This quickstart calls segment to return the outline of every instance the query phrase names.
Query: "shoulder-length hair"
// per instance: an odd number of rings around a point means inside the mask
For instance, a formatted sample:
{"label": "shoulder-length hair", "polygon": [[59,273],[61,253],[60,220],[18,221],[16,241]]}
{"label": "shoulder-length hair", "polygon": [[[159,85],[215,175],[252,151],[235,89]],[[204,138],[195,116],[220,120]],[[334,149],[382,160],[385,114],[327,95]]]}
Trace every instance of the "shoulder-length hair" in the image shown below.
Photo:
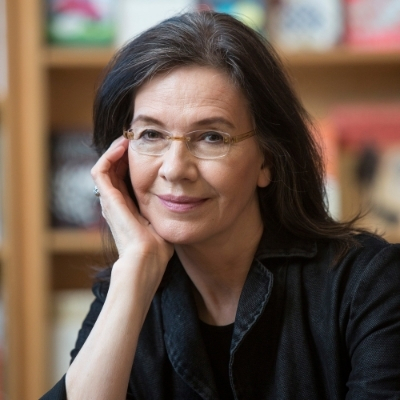
{"label": "shoulder-length hair", "polygon": [[182,66],[194,65],[211,67],[225,72],[235,85],[239,86],[247,99],[255,122],[256,136],[272,174],[272,180],[269,186],[258,189],[261,210],[265,225],[276,227],[276,234],[284,238],[326,239],[335,240],[338,248],[338,257],[344,255],[353,242],[353,222],[340,223],[332,219],[327,209],[324,179],[324,165],[318,143],[315,139],[311,119],[294,93],[280,61],[272,46],[262,36],[229,15],[206,11],[182,14],[166,20],[141,34],[125,45],[114,57],[107,68],[105,77],[98,90],[94,105],[94,144],[99,154],[103,153],[122,132],[129,127],[133,114],[133,99],[138,88],[154,76]]}

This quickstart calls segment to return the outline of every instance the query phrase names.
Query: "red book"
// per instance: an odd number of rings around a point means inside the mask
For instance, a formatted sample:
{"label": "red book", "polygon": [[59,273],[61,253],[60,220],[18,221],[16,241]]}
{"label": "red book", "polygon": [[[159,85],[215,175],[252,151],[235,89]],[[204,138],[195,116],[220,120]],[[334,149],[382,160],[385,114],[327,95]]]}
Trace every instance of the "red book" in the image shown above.
{"label": "red book", "polygon": [[388,104],[370,104],[348,105],[339,106],[334,109],[331,114],[331,119],[336,129],[338,137],[339,145],[356,150],[368,146],[375,146],[378,148],[383,149],[394,144],[400,144],[400,103],[392,103]]}
{"label": "red book", "polygon": [[346,18],[346,28],[345,41],[348,45],[365,48],[378,49],[400,49],[400,0],[345,0]]}

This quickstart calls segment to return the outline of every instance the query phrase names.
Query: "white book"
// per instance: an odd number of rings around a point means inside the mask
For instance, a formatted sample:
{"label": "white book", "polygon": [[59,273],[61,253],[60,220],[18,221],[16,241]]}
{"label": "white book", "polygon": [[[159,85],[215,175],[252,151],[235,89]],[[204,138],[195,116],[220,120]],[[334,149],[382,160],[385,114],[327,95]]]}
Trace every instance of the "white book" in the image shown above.
{"label": "white book", "polygon": [[281,0],[277,5],[271,8],[271,12],[269,17],[271,33],[273,39],[276,45],[285,50],[292,51],[306,49],[318,51],[324,51],[336,45],[340,40],[342,36],[344,27],[344,21],[342,3],[338,0]]}
{"label": "white book", "polygon": [[6,331],[5,323],[6,325],[6,319],[4,305],[4,298],[3,293],[4,292],[0,291],[0,400],[6,399],[5,390],[6,365],[7,353],[7,349],[5,337],[6,335],[5,329]]}
{"label": "white book", "polygon": [[4,139],[3,135],[4,133],[2,117],[0,114],[0,247],[2,246],[3,242],[4,219],[3,201],[4,191],[4,173],[5,169],[4,160],[5,162],[4,153],[4,149],[3,147]]}
{"label": "white book", "polygon": [[74,348],[78,333],[84,319],[89,311],[90,305],[94,301],[94,296],[90,289],[76,289],[72,290],[64,290],[55,292],[53,300],[52,344],[51,355],[52,360],[51,377],[51,383],[54,384],[65,374],[69,366],[70,360],[70,351]]}
{"label": "white book", "polygon": [[119,47],[127,42],[131,39],[147,29],[155,25],[165,19],[182,12],[192,11],[196,8],[197,1],[191,0],[145,0],[118,0],[116,23],[117,27],[116,32],[116,46]]}

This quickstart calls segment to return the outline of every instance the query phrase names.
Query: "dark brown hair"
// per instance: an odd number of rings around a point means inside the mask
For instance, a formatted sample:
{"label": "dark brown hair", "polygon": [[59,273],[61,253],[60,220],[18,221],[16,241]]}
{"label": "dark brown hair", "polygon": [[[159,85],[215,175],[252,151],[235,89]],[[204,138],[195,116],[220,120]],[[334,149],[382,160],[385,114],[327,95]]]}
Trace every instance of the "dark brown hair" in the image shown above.
{"label": "dark brown hair", "polygon": [[272,182],[268,187],[259,189],[260,204],[265,225],[277,227],[276,233],[284,237],[334,240],[337,245],[338,257],[343,256],[353,243],[353,222],[341,223],[333,220],[329,214],[327,208],[324,180],[324,167],[319,147],[312,132],[312,123],[307,113],[293,92],[283,67],[273,48],[266,40],[254,31],[229,15],[207,11],[183,14],[169,19],[146,31],[125,45],[115,56],[109,65],[104,79],[98,91],[94,106],[94,144],[99,153],[103,153],[130,123],[133,113],[133,96],[139,87],[154,76],[181,66],[195,65],[212,67],[224,71],[241,88],[249,103],[254,118],[257,137],[272,172]]}

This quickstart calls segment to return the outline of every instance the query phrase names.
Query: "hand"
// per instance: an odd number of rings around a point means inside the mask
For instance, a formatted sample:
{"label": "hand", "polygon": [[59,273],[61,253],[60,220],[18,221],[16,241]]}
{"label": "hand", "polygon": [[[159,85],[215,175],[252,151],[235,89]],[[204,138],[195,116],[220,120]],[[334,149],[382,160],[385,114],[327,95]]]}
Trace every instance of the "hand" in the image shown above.
{"label": "hand", "polygon": [[173,253],[173,246],[158,235],[149,222],[140,213],[129,194],[124,182],[128,169],[128,140],[121,136],[112,143],[110,147],[100,158],[91,171],[93,179],[101,195],[99,199],[102,207],[102,213],[108,224],[114,237],[120,260],[125,260],[124,265],[129,265],[129,262],[140,260],[142,264],[151,263],[159,266],[160,274],[164,272],[166,266]]}

